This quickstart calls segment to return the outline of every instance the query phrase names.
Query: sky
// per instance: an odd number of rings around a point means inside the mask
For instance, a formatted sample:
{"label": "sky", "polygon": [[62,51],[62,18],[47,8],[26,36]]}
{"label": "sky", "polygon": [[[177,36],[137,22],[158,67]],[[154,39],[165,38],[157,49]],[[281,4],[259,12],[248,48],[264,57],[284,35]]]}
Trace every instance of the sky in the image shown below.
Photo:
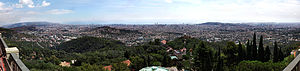
{"label": "sky", "polygon": [[157,22],[165,24],[197,23],[208,22],[274,22],[300,22],[300,0],[0,0],[0,25],[6,24],[10,24],[20,22],[28,22],[43,21],[60,23],[75,24],[85,23],[96,24],[153,24]]}

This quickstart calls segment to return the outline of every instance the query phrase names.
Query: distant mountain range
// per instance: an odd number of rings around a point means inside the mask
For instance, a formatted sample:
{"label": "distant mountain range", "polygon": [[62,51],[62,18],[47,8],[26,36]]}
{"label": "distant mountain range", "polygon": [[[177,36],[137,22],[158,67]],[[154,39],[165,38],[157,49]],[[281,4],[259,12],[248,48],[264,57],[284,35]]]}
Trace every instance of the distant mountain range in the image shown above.
{"label": "distant mountain range", "polygon": [[22,23],[17,23],[9,25],[2,26],[2,27],[7,28],[13,28],[22,27],[35,26],[43,26],[56,25],[60,25],[58,23],[44,22],[20,22]]}

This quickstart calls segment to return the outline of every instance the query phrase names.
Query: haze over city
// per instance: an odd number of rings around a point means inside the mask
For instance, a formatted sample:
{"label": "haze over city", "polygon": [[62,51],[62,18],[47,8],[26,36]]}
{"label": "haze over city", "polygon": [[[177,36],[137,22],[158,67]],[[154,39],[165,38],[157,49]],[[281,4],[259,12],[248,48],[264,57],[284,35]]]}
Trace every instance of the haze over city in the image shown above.
{"label": "haze over city", "polygon": [[0,0],[0,71],[283,71],[300,71],[300,0]]}

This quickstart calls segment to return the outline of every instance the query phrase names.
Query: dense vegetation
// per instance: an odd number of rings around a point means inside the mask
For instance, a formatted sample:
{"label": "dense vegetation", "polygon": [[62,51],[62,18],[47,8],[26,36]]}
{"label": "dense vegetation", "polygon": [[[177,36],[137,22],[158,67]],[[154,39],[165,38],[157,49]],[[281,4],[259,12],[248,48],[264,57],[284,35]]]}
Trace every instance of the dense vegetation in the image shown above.
{"label": "dense vegetation", "polygon": [[[66,42],[63,43],[55,47],[44,48],[40,48],[36,43],[32,42],[23,42],[17,41],[7,40],[8,46],[16,46],[21,50],[20,54],[21,58],[28,68],[29,68],[33,71],[37,70],[48,71],[100,71],[105,68],[102,67],[112,65],[112,71],[121,71],[138,70],[145,67],[150,66],[175,67],[179,69],[193,70],[200,71],[242,71],[279,71],[283,69],[293,58],[293,56],[289,56],[289,52],[294,49],[298,46],[300,46],[299,42],[292,43],[284,45],[274,42],[274,45],[263,45],[263,36],[261,36],[257,48],[256,41],[256,37],[255,33],[253,39],[244,44],[240,43],[237,44],[233,42],[228,41],[216,42],[210,42],[202,41],[196,38],[192,38],[188,36],[184,36],[168,42],[167,44],[162,44],[159,39],[157,39],[148,43],[137,46],[128,47],[119,41],[106,38],[87,37],[83,37]],[[166,52],[170,48],[176,50],[187,49],[186,54],[178,55],[176,59],[171,59],[170,56],[174,56],[173,51]],[[71,62],[71,60],[78,60],[69,67],[63,67],[59,66],[60,62],[64,61]],[[121,61],[130,60],[131,62],[130,66],[128,66]],[[40,43],[43,45],[48,43]]]}
{"label": "dense vegetation", "polygon": [[120,29],[115,28],[107,26],[102,26],[104,27],[98,27],[93,29],[85,30],[87,31],[98,32],[96,33],[107,34],[120,35],[131,34],[140,34],[142,33],[137,30],[134,30]]}
{"label": "dense vegetation", "polygon": [[18,33],[14,30],[3,28],[0,27],[0,32],[2,37],[3,35],[3,38],[7,38],[9,40],[17,40],[23,37],[36,37],[34,36],[20,33]]}
{"label": "dense vegetation", "polygon": [[3,28],[0,27],[0,32],[2,35],[2,36],[6,37],[13,36],[13,35],[15,32],[14,31],[9,29]]}
{"label": "dense vegetation", "polygon": [[81,53],[86,52],[99,50],[103,48],[110,48],[108,49],[120,48],[124,47],[124,44],[122,42],[110,39],[104,38],[88,37],[80,37],[82,38],[71,40],[73,41],[70,41],[63,43],[56,47],[57,49],[65,51],[70,53],[74,52],[77,53]]}

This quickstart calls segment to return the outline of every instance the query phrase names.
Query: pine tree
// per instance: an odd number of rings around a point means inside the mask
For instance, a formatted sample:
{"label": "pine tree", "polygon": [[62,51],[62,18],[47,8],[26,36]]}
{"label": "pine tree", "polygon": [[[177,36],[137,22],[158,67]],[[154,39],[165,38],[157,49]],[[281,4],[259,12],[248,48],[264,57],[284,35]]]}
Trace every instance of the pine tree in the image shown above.
{"label": "pine tree", "polygon": [[280,61],[283,61],[284,59],[283,53],[280,47],[279,49],[278,53],[279,51],[278,58],[279,56],[278,60]]}
{"label": "pine tree", "polygon": [[260,39],[259,43],[258,56],[258,60],[260,61],[264,61],[264,56],[265,56],[264,52],[263,43],[263,36],[261,36]]}
{"label": "pine tree", "polygon": [[204,48],[205,48],[204,42],[201,42],[201,47]]}
{"label": "pine tree", "polygon": [[254,33],[253,37],[253,41],[252,44],[253,42],[252,47],[253,47],[252,52],[252,56],[253,60],[257,60],[258,59],[257,56],[257,51],[256,38],[256,33]]}
{"label": "pine tree", "polygon": [[239,41],[238,48],[238,60],[241,61],[245,59],[244,56],[245,58],[245,53],[243,49],[242,45]]}
{"label": "pine tree", "polygon": [[199,48],[198,46],[195,50],[196,50],[195,53],[196,57],[195,58],[195,64],[194,62],[195,70],[199,71],[197,70],[202,71],[208,71],[212,70],[213,64],[212,66],[213,62],[212,64],[213,55],[212,50],[207,47],[204,46],[206,45],[202,42]]}
{"label": "pine tree", "polygon": [[161,44],[160,39],[155,39],[154,41],[154,45],[160,45]]}
{"label": "pine tree", "polygon": [[266,62],[270,60],[271,52],[269,46],[267,46],[265,51],[265,55],[264,62]]}
{"label": "pine tree", "polygon": [[247,51],[247,59],[250,60],[252,59],[252,46],[251,48],[249,38],[246,45]]}
{"label": "pine tree", "polygon": [[124,56],[124,57],[129,58],[131,56],[129,52],[130,51],[125,51]]}
{"label": "pine tree", "polygon": [[273,62],[278,62],[278,48],[276,40],[274,46],[273,58]]}
{"label": "pine tree", "polygon": [[223,60],[221,58],[221,48],[219,46],[218,55],[218,62],[216,71],[223,71]]}

